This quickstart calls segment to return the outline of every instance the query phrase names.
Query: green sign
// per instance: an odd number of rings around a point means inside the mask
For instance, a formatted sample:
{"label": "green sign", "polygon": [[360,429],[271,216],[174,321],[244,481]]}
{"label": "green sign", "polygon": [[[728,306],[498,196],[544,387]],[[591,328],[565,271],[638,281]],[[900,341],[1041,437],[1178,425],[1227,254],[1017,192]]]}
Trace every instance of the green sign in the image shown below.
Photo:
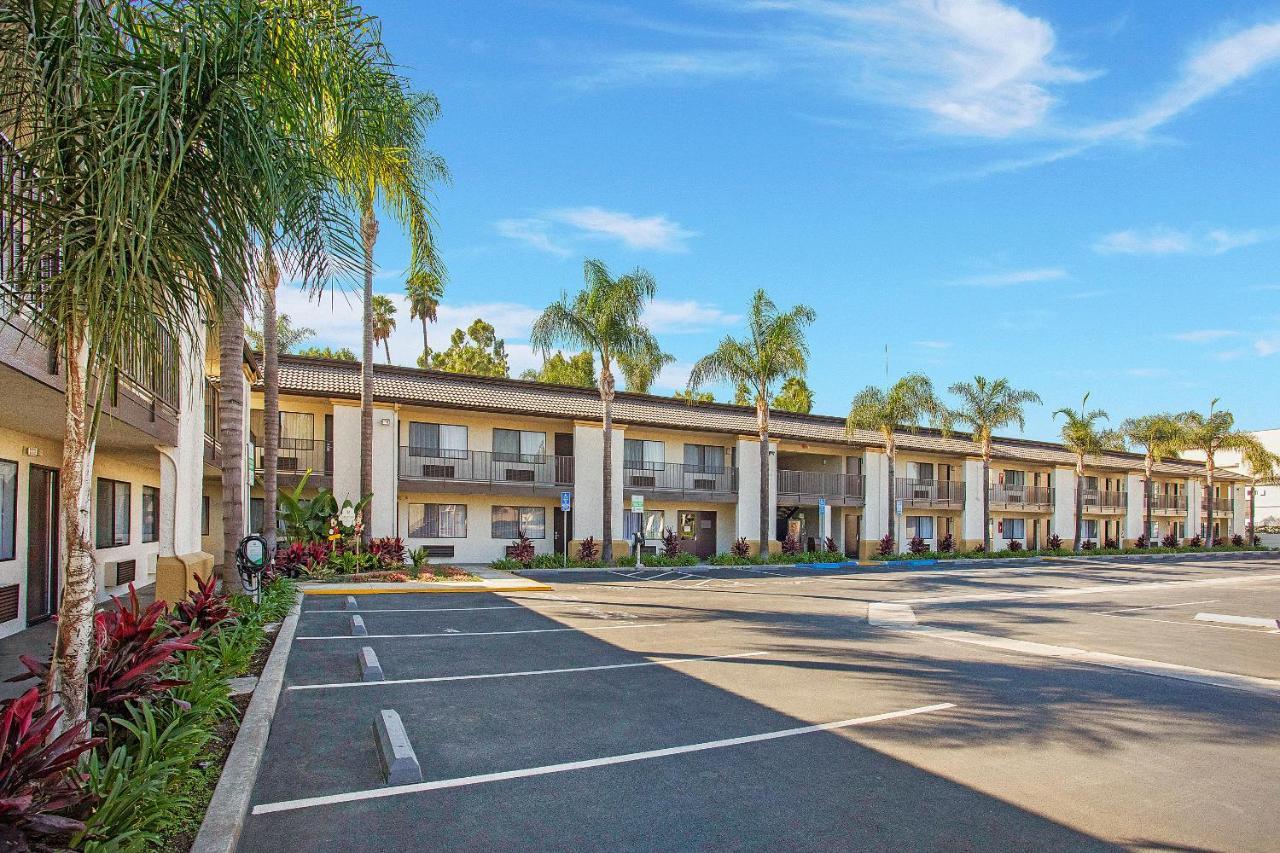
{"label": "green sign", "polygon": [[644,513],[644,495],[633,494],[631,500],[631,511],[635,513]]}

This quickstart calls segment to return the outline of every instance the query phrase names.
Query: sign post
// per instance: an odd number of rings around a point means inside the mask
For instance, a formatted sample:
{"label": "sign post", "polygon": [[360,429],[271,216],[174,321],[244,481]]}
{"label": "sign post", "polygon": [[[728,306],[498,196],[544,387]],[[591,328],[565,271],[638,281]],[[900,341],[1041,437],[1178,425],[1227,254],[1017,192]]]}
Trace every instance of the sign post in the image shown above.
{"label": "sign post", "polygon": [[[561,510],[566,516],[570,513],[572,506],[572,491],[561,491],[560,498],[560,506]],[[564,563],[564,568],[568,567],[569,542],[567,534],[568,530],[567,517],[562,527]]]}
{"label": "sign post", "polygon": [[635,538],[635,562],[636,568],[641,568],[641,544],[644,540],[644,496],[641,494],[633,494],[631,500],[631,511],[639,515],[637,527],[637,534]]}
{"label": "sign post", "polygon": [[824,545],[828,535],[827,528],[827,502],[825,497],[819,497],[818,501],[819,527],[819,538]]}

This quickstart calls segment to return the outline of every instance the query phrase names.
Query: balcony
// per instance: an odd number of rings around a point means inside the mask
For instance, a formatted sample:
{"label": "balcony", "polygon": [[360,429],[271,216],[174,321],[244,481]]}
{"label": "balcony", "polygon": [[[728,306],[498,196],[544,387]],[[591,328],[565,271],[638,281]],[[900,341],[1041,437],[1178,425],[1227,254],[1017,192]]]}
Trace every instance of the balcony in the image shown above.
{"label": "balcony", "polygon": [[1186,494],[1154,493],[1148,497],[1152,514],[1169,514],[1186,515],[1188,508],[1188,499]]}
{"label": "balcony", "polygon": [[[319,487],[330,487],[333,470],[333,442],[327,440],[280,437],[277,455],[277,478],[282,481],[294,481],[310,470],[307,484]],[[262,472],[264,463],[264,447],[255,447],[255,471]]]}
{"label": "balcony", "polygon": [[904,478],[896,478],[895,483],[895,499],[901,500],[905,507],[962,508],[965,501],[965,485],[963,481]]}
{"label": "balcony", "polygon": [[1110,490],[1084,489],[1082,493],[1083,506],[1086,512],[1100,513],[1104,514],[1123,513],[1127,506],[1127,491],[1121,490]]}
{"label": "balcony", "polygon": [[574,482],[574,458],[566,456],[533,455],[401,446],[399,456],[399,478],[402,490],[456,493],[506,493],[554,496]]}
{"label": "balcony", "polygon": [[623,476],[624,494],[639,494],[656,497],[681,497],[705,501],[732,502],[736,500],[737,486],[737,472],[735,468],[701,465],[687,465],[675,463],[630,463],[624,467]]}
{"label": "balcony", "polygon": [[1023,509],[1033,511],[1052,511],[1054,504],[1054,491],[1053,487],[1002,485],[994,485],[989,488],[989,504],[993,507],[1002,507],[1010,509]]}
{"label": "balcony", "polygon": [[[1230,514],[1233,510],[1234,504],[1233,498],[1228,497],[1226,498],[1212,498],[1214,515]],[[1201,512],[1207,514],[1209,506],[1209,499],[1202,496],[1201,507]]]}
{"label": "balcony", "polygon": [[850,506],[860,506],[865,504],[865,479],[863,475],[802,471],[780,469],[777,473],[777,491],[779,502],[793,503],[802,502],[815,502],[819,498],[825,498],[831,505]]}

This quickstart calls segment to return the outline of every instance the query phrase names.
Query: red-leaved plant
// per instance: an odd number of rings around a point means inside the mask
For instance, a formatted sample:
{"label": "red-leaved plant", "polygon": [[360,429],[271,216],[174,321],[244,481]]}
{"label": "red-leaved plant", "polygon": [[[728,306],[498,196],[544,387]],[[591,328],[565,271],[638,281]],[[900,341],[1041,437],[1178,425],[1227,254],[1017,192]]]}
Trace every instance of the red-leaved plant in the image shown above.
{"label": "red-leaved plant", "polygon": [[515,560],[523,565],[528,566],[532,563],[535,555],[535,548],[534,544],[530,538],[526,536],[522,530],[518,530],[518,539],[509,547],[509,554],[510,558]]}
{"label": "red-leaved plant", "polygon": [[585,563],[595,562],[599,556],[599,546],[593,536],[589,536],[580,542],[578,554],[578,561]]}
{"label": "red-leaved plant", "polygon": [[197,591],[189,592],[187,599],[177,603],[170,619],[171,628],[177,635],[194,628],[203,631],[207,631],[238,615],[230,604],[229,597],[215,592],[216,578],[211,574],[208,579],[199,583]]}
{"label": "red-leaved plant", "polygon": [[1170,533],[1161,538],[1161,546],[1167,548],[1174,548],[1178,547],[1178,539],[1176,535],[1172,533]]}
{"label": "red-leaved plant", "polygon": [[[311,571],[316,565],[327,562],[331,549],[328,543],[313,542],[309,543],[294,542],[287,545],[277,547],[272,565],[275,573],[290,578],[296,578],[303,573]],[[268,582],[269,578],[263,577],[263,583]]]}
{"label": "red-leaved plant", "polygon": [[1047,543],[1050,550],[1060,550],[1062,546],[1062,538],[1056,533],[1050,536]]}
{"label": "red-leaved plant", "polygon": [[750,554],[750,545],[746,537],[740,537],[731,545],[730,550],[733,555],[739,557],[748,557]]}
{"label": "red-leaved plant", "polygon": [[939,542],[938,549],[939,551],[945,553],[953,551],[955,547],[954,536],[949,533]]}
{"label": "red-leaved plant", "polygon": [[1234,534],[1231,538],[1231,542],[1232,546],[1237,547],[1243,547],[1245,543],[1245,537],[1239,534]]}
{"label": "red-leaved plant", "polygon": [[1203,546],[1203,538],[1198,534],[1189,539],[1187,543],[1188,546],[1194,548],[1199,548]]}
{"label": "red-leaved plant", "polygon": [[928,549],[927,543],[922,537],[918,536],[913,536],[908,545],[908,550],[913,554],[924,554]]}
{"label": "red-leaved plant", "polygon": [[394,568],[403,566],[406,560],[406,553],[403,539],[399,537],[385,537],[371,540],[369,547],[369,551],[378,561],[383,568]]}
{"label": "red-leaved plant", "polygon": [[1011,552],[1018,552],[1023,550],[1023,543],[1017,539],[1007,540],[1007,549]]}
{"label": "red-leaved plant", "polygon": [[668,557],[673,557],[678,556],[681,552],[680,536],[670,529],[667,529],[662,537],[663,545],[663,556]]}
{"label": "red-leaved plant", "polygon": [[[96,612],[94,619],[94,639],[96,650],[88,676],[88,708],[90,713],[121,714],[126,702],[135,701],[186,683],[180,680],[160,678],[160,669],[175,660],[177,653],[196,649],[194,642],[202,633],[199,629],[173,631],[167,618],[167,604],[163,601],[155,601],[141,613],[136,593],[131,583],[128,607],[117,597],[111,598],[115,607]],[[32,678],[47,679],[50,665],[23,654],[19,659],[29,672],[9,680],[17,681]]]}
{"label": "red-leaved plant", "polygon": [[880,539],[878,549],[879,555],[886,556],[892,554],[894,550],[894,539],[892,534],[887,534]]}
{"label": "red-leaved plant", "polygon": [[781,545],[781,549],[784,554],[792,555],[801,553],[802,549],[801,543],[798,537],[789,533],[784,539]]}
{"label": "red-leaved plant", "polygon": [[83,803],[87,796],[81,775],[75,769],[80,756],[102,741],[98,738],[85,738],[88,722],[80,722],[53,739],[49,739],[62,713],[59,709],[42,714],[39,689],[31,688],[19,698],[0,701],[0,849],[22,851],[35,848],[44,849],[47,842],[63,850],[66,836],[85,827],[82,822],[55,813]]}
{"label": "red-leaved plant", "polygon": [[835,553],[837,549],[836,543],[833,537],[827,536],[823,542],[823,547],[826,552],[831,553]]}

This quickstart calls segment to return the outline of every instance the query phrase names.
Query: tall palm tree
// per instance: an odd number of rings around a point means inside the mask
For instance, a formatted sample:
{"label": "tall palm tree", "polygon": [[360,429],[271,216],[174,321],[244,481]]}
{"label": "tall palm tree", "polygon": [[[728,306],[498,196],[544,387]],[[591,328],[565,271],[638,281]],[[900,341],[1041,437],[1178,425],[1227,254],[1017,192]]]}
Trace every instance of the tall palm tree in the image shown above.
{"label": "tall palm tree", "polygon": [[890,534],[896,540],[896,497],[895,493],[896,449],[896,433],[900,428],[917,433],[925,420],[947,432],[950,428],[950,414],[935,395],[931,381],[923,374],[907,374],[885,390],[869,385],[854,397],[846,423],[846,430],[851,436],[858,430],[878,431],[883,438],[888,462],[888,515]]}
{"label": "tall palm tree", "polygon": [[648,393],[661,370],[668,365],[674,363],[676,357],[663,351],[655,340],[653,345],[635,354],[618,354],[618,366],[623,376],[627,391],[637,393]]}
{"label": "tall palm tree", "polygon": [[1119,430],[1129,445],[1143,450],[1144,488],[1144,535],[1151,538],[1154,494],[1153,471],[1155,462],[1164,457],[1177,454],[1181,443],[1183,431],[1181,422],[1173,415],[1166,412],[1127,419],[1121,423]]}
{"label": "tall palm tree", "polygon": [[1260,443],[1256,446],[1243,452],[1240,468],[1251,480],[1248,529],[1250,546],[1257,542],[1256,526],[1256,500],[1258,487],[1264,485],[1272,485],[1280,483],[1280,456],[1270,451]]}
{"label": "tall palm tree", "polygon": [[808,306],[801,304],[782,312],[763,290],[756,290],[748,312],[748,336],[739,339],[727,335],[713,352],[701,358],[691,370],[686,390],[692,393],[705,384],[721,382],[748,390],[756,409],[759,444],[759,522],[758,553],[763,556],[769,553],[770,530],[769,455],[770,409],[777,385],[794,376],[801,376],[806,372],[809,352],[804,330],[816,320],[816,313]]}
{"label": "tall palm tree", "polygon": [[1081,407],[1078,411],[1065,407],[1054,411],[1054,417],[1062,415],[1064,419],[1061,434],[1064,446],[1076,456],[1075,525],[1073,546],[1075,551],[1080,551],[1083,516],[1083,482],[1086,456],[1112,450],[1124,450],[1124,439],[1120,433],[1099,428],[1099,422],[1108,419],[1108,414],[1102,409],[1087,410],[1087,401],[1090,394],[1086,393],[1082,399]]}
{"label": "tall palm tree", "polygon": [[590,352],[599,357],[598,387],[602,405],[603,459],[602,558],[607,563],[612,560],[613,543],[612,408],[615,392],[614,362],[623,357],[634,357],[658,349],[657,342],[642,323],[641,316],[647,302],[655,296],[656,284],[652,276],[642,268],[614,279],[602,261],[588,258],[584,263],[584,287],[571,300],[566,294],[547,307],[533,324],[529,343],[547,358],[556,346],[566,346]]}
{"label": "tall palm tree", "polygon": [[421,320],[423,333],[423,351],[420,361],[423,367],[429,366],[430,351],[428,333],[428,323],[436,323],[439,301],[443,295],[443,284],[437,273],[425,272],[410,277],[406,284],[406,295],[408,299],[411,319]]}
{"label": "tall palm tree", "polygon": [[[343,194],[353,203],[360,216],[359,232],[363,255],[363,329],[361,403],[360,494],[369,496],[373,489],[372,461],[374,373],[373,299],[374,250],[379,232],[378,209],[383,209],[408,231],[411,252],[409,280],[429,274],[443,277],[443,265],[437,253],[432,229],[433,219],[429,202],[430,181],[448,181],[448,172],[443,160],[426,149],[426,128],[438,116],[439,106],[433,95],[413,93],[404,79],[385,70],[374,70],[364,77],[357,90],[367,95],[360,109],[347,110],[334,127],[329,165]],[[372,525],[364,525],[365,541],[371,537]]]}
{"label": "tall palm tree", "polygon": [[[32,319],[34,332],[58,351],[65,378],[65,415],[60,502],[65,561],[53,660],[47,686],[50,704],[62,708],[59,728],[85,719],[97,586],[91,531],[91,471],[109,370],[128,362],[158,373],[171,368],[165,346],[197,340],[211,315],[227,317],[219,350],[224,355],[241,331],[232,317],[244,303],[261,234],[298,235],[309,210],[329,222],[341,221],[341,211],[326,204],[325,173],[314,149],[281,132],[312,107],[311,99],[278,57],[302,51],[315,34],[306,20],[282,26],[283,15],[270,4],[192,3],[85,3],[72,0],[0,4],[0,96],[7,130],[31,171],[18,177],[9,214],[23,225],[24,244],[3,285],[4,293]],[[295,259],[305,271],[326,263],[335,244],[304,238]],[[340,28],[357,17],[337,3],[327,25]],[[242,438],[224,448],[234,460]],[[234,377],[238,379],[241,353],[236,351]],[[282,229],[280,211],[292,211]]]}
{"label": "tall palm tree", "polygon": [[1205,525],[1201,533],[1206,543],[1211,544],[1213,539],[1214,505],[1213,498],[1217,452],[1224,450],[1254,455],[1260,454],[1265,449],[1253,434],[1235,429],[1233,415],[1228,411],[1215,409],[1219,399],[1214,398],[1207,414],[1191,411],[1183,413],[1178,417],[1183,426],[1182,449],[1197,451],[1204,455],[1206,492],[1205,496],[1206,518]]}
{"label": "tall palm tree", "polygon": [[984,551],[990,552],[991,545],[989,487],[993,432],[1016,424],[1021,432],[1025,427],[1024,408],[1031,403],[1041,404],[1041,398],[1033,391],[1013,388],[1006,378],[990,379],[978,374],[972,382],[958,382],[949,387],[949,391],[960,398],[960,406],[950,411],[954,421],[970,428],[973,440],[980,445],[983,465],[981,489]]}
{"label": "tall palm tree", "polygon": [[389,338],[396,328],[396,321],[395,316],[397,309],[393,301],[387,296],[376,293],[373,297],[372,312],[372,337],[375,345],[380,342],[384,347],[387,363],[391,364],[391,357],[389,349]]}
{"label": "tall palm tree", "polygon": [[813,394],[803,377],[789,377],[783,384],[781,389],[775,400],[774,405],[778,410],[801,414],[810,414],[813,404]]}

